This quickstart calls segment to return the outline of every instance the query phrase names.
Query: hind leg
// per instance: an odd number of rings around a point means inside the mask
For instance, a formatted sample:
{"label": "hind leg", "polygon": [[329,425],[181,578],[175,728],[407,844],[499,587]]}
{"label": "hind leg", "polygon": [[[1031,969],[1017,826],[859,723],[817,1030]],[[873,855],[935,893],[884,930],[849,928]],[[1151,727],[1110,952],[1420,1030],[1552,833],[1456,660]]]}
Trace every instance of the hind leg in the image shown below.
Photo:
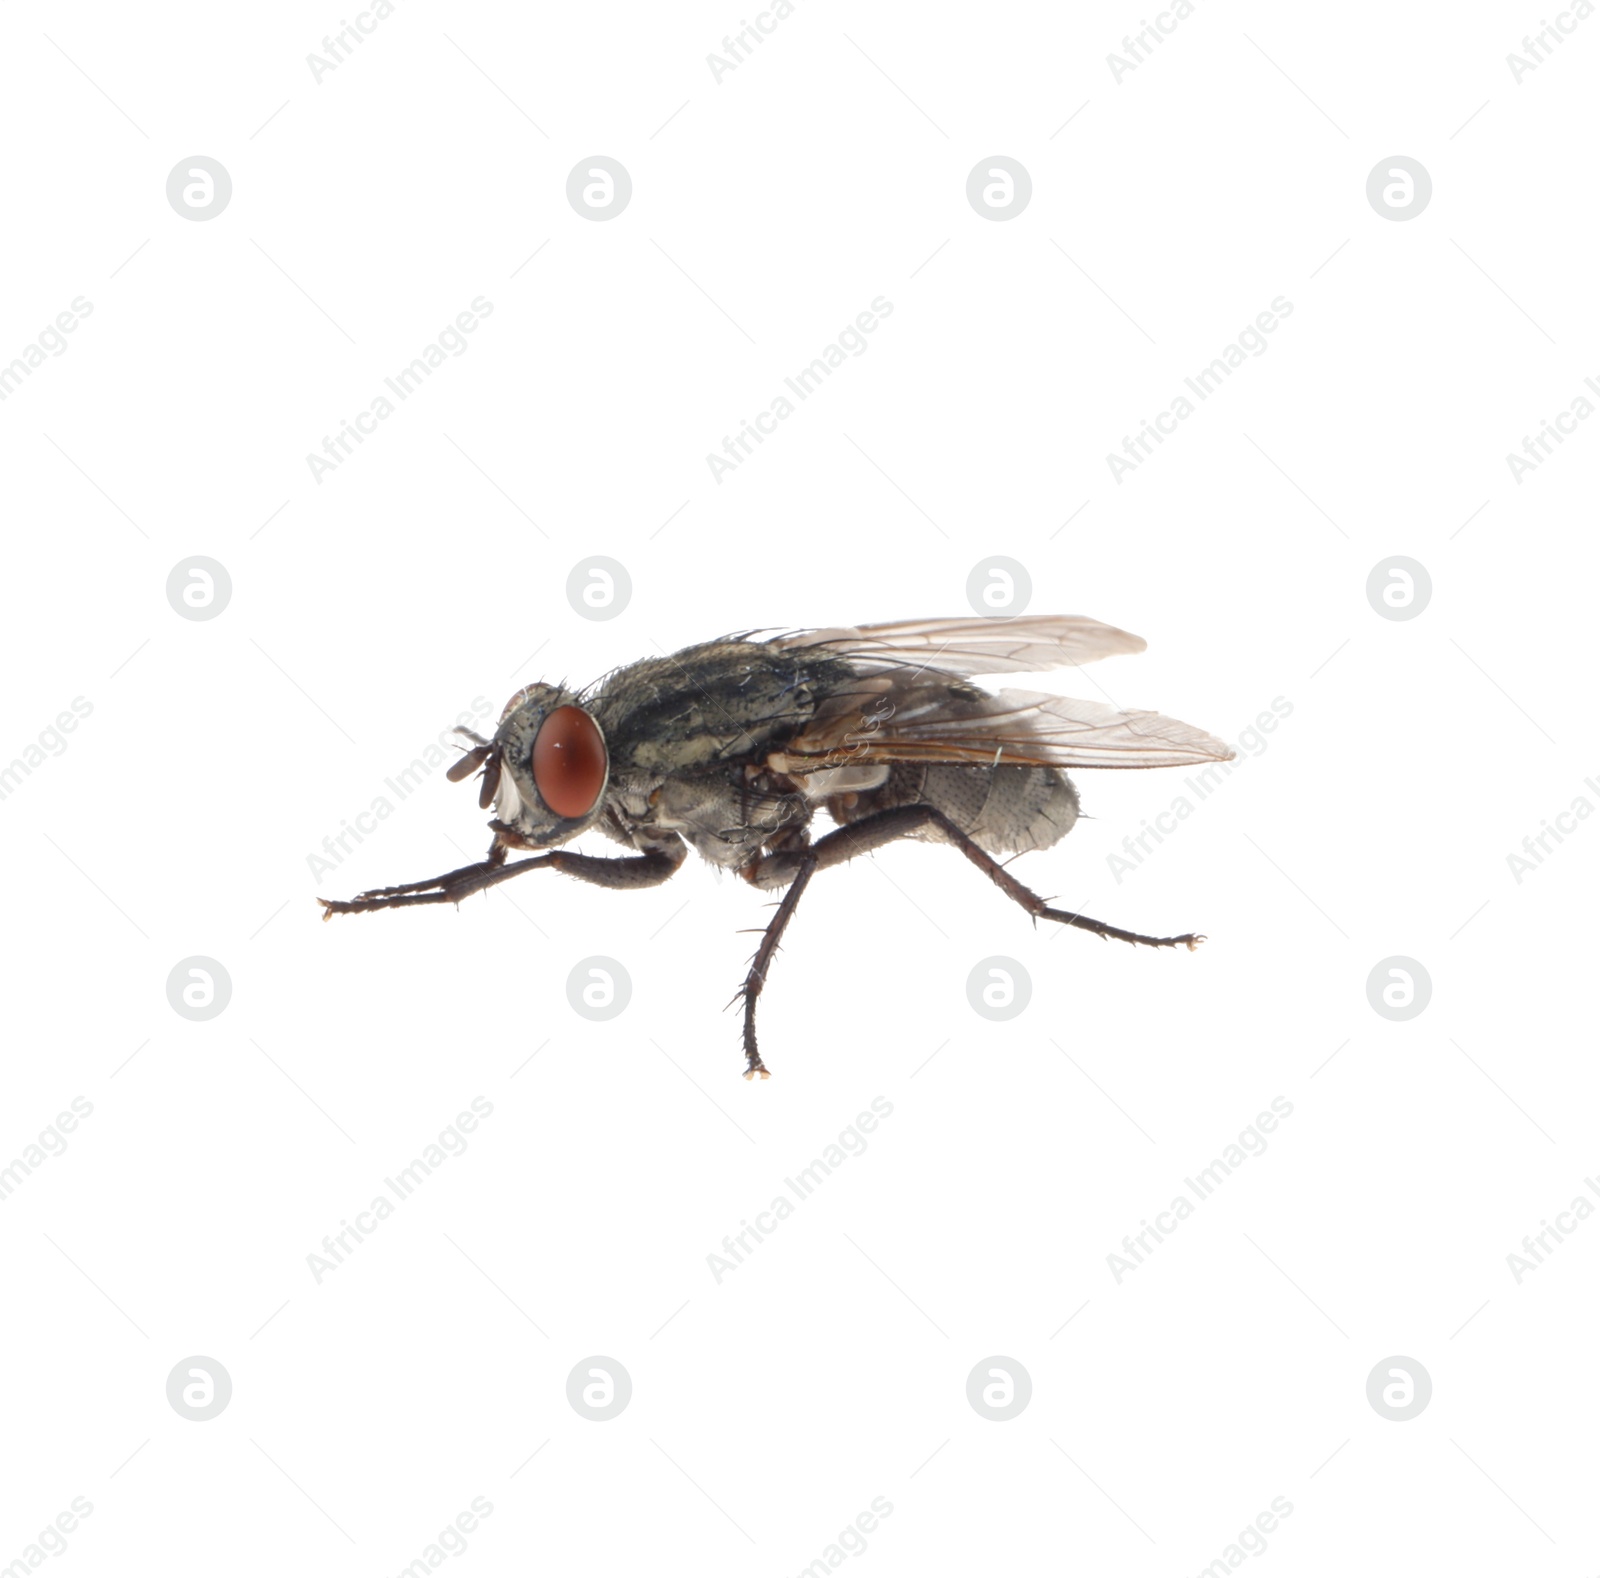
{"label": "hind leg", "polygon": [[765,985],[767,969],[802,895],[815,872],[872,851],[897,840],[934,832],[953,844],[1006,895],[1034,916],[1122,941],[1156,947],[1186,946],[1192,951],[1203,938],[1195,933],[1163,938],[1130,932],[1080,914],[1056,909],[1017,880],[938,808],[923,803],[878,810],[802,849],[781,851],[752,860],[740,873],[758,887],[775,887],[788,880],[788,887],[765,931],[741,990],[744,1004],[745,1078],[770,1077],[758,1051],[755,1027],[755,1003]]}

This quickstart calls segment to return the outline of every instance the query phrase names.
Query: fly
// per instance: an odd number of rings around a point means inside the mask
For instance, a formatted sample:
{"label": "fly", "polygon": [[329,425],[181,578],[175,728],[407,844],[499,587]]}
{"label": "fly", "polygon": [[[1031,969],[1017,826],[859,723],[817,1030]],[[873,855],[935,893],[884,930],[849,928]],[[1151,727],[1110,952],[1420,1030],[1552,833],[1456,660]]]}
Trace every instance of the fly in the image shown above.
{"label": "fly", "polygon": [[[608,888],[657,886],[675,874],[690,850],[762,889],[784,889],[741,987],[745,1078],[769,1077],[756,1039],[755,1012],[772,957],[814,874],[906,837],[952,845],[1029,915],[1133,944],[1194,949],[1200,935],[1148,936],[1056,908],[1017,880],[997,857],[1047,848],[1071,831],[1080,799],[1066,769],[1179,766],[1233,758],[1229,745],[1201,730],[1159,714],[1029,691],[987,691],[969,682],[972,675],[1041,671],[1144,650],[1141,637],[1073,615],[912,621],[808,631],[768,638],[728,637],[622,667],[583,690],[533,683],[509,699],[492,740],[462,729],[471,746],[447,774],[455,782],[481,770],[480,808],[495,807],[486,859],[431,879],[363,892],[351,901],[320,900],[325,916],[458,901],[528,871],[547,868]],[[591,828],[629,849],[627,855],[604,857],[559,848]],[[819,809],[835,825],[813,842],[810,825]]]}

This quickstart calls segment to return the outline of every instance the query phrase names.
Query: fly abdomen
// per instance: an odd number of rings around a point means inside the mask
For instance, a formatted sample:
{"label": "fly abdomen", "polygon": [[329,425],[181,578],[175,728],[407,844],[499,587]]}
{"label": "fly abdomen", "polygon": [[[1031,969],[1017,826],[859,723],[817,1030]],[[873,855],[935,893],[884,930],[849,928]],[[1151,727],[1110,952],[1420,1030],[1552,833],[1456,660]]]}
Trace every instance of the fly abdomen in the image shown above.
{"label": "fly abdomen", "polygon": [[[1050,847],[1071,830],[1080,810],[1077,790],[1060,769],[1014,765],[918,764],[897,763],[883,787],[864,793],[835,796],[825,803],[834,821],[847,825],[876,811],[913,804],[930,804],[944,813],[989,853],[1019,853]],[[938,839],[938,831],[931,829],[911,836]]]}

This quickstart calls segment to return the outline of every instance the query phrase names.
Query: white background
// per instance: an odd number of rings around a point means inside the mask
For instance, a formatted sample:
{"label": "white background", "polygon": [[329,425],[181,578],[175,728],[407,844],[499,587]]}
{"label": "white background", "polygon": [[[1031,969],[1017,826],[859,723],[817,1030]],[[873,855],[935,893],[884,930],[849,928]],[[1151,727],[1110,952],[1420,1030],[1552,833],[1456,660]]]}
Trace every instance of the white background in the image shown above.
{"label": "white background", "polygon": [[[1504,458],[1597,375],[1589,148],[1600,21],[1516,83],[1506,61],[1538,10],[1433,5],[1338,12],[1206,2],[1119,84],[1110,68],[1137,8],[801,7],[720,83],[706,62],[742,14],[709,6],[558,11],[406,1],[320,83],[305,60],[342,18],[336,6],[64,8],[13,0],[5,10],[3,359],[18,355],[79,295],[94,309],[0,407],[7,571],[0,761],[20,756],[78,696],[93,713],[0,803],[9,926],[0,1164],[19,1156],[76,1096],[94,1112],[0,1204],[5,1296],[0,1563],[15,1561],[76,1495],[93,1505],[57,1560],[78,1571],[399,1573],[478,1495],[493,1505],[452,1570],[797,1574],[879,1496],[893,1505],[851,1570],[1199,1573],[1278,1496],[1294,1507],[1250,1562],[1286,1572],[1587,1573],[1596,1563],[1592,1221],[1516,1282],[1506,1258],[1600,1170],[1590,986],[1595,825],[1586,820],[1518,883],[1506,858],[1579,796],[1598,804],[1590,661],[1596,423],[1518,483]],[[1151,650],[1091,671],[1110,694],[1237,738],[1279,697],[1293,710],[1256,754],[1120,882],[1106,858],[1184,791],[1180,772],[1081,775],[1087,821],[1016,874],[1115,925],[1210,935],[1199,953],[1153,953],[1032,926],[950,850],[903,845],[815,880],[761,1002],[769,1083],[744,1084],[730,998],[769,899],[692,861],[664,888],[620,895],[540,874],[463,905],[320,924],[314,899],[447,870],[487,844],[471,790],[434,775],[327,875],[308,862],[471,702],[740,629],[966,613],[971,570],[992,553],[1027,566],[1034,612],[1087,613],[1142,633]],[[494,311],[420,391],[320,483],[305,459],[479,295]],[[1294,312],[1152,458],[1118,482],[1105,459],[1280,295]],[[879,295],[893,305],[869,343],[730,477],[705,461]],[[319,1284],[306,1259],[478,1095],[494,1115]],[[1279,1096],[1294,1115],[1120,1283],[1106,1258]],[[706,1259],[879,1096],[893,1116],[719,1284]],[[593,954],[621,961],[634,987],[626,1013],[592,1024],[568,1007],[568,971]],[[568,205],[567,173],[595,153],[626,165],[633,200],[603,224]],[[968,972],[999,954],[1032,976],[1027,1012],[994,1024],[968,1007]],[[566,1376],[591,1354],[627,1368],[633,1401],[605,1424],[568,1406]],[[231,173],[229,207],[190,223],[166,202],[168,172],[199,153]],[[173,613],[167,574],[195,554],[228,568],[232,601],[207,623]],[[998,223],[968,205],[968,171],[998,153],[1030,171],[1030,205]],[[228,1009],[193,1023],[168,1006],[168,971],[193,954],[227,967]],[[1399,223],[1368,204],[1368,172],[1400,153],[1432,174],[1431,204]],[[1395,554],[1430,571],[1432,603],[1404,623],[1373,612],[1366,577]],[[967,1374],[995,1354],[1028,1371],[1032,1403],[1002,1424],[968,1406]],[[577,616],[566,577],[594,554],[626,565],[633,598],[608,622]],[[1393,1023],[1368,1005],[1368,972],[1399,954],[1432,977],[1427,1011]],[[168,1372],[197,1354],[232,1376],[229,1407],[199,1423],[168,1406]],[[1430,1406],[1403,1424],[1368,1405],[1367,1375],[1395,1355],[1432,1376]]]}

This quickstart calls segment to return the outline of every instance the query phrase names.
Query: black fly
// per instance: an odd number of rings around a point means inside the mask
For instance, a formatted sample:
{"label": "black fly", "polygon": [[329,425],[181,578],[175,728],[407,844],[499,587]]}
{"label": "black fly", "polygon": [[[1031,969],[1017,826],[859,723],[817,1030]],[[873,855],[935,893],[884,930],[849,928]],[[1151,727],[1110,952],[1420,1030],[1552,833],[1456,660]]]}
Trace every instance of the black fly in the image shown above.
{"label": "black fly", "polygon": [[[973,674],[1039,671],[1144,650],[1141,638],[1082,617],[1029,616],[916,621],[802,632],[765,640],[729,637],[623,667],[584,691],[534,683],[510,698],[492,741],[462,730],[474,745],[447,774],[455,782],[482,768],[481,808],[496,807],[487,859],[432,879],[364,892],[352,901],[319,900],[327,915],[454,902],[531,869],[548,868],[612,889],[654,886],[676,873],[688,848],[762,889],[785,888],[743,984],[745,1076],[769,1076],[756,1045],[755,1006],[780,939],[814,873],[904,837],[950,843],[1031,915],[1131,943],[1194,948],[1199,936],[1149,937],[1055,908],[1016,880],[994,856],[1047,848],[1070,831],[1080,803],[1065,768],[1169,766],[1232,758],[1230,747],[1201,730],[1157,714],[1027,691],[987,692],[967,682]],[[597,857],[557,848],[591,827],[632,850],[627,856]],[[836,826],[813,843],[809,825],[820,808]],[[507,863],[513,849],[545,852]]]}

